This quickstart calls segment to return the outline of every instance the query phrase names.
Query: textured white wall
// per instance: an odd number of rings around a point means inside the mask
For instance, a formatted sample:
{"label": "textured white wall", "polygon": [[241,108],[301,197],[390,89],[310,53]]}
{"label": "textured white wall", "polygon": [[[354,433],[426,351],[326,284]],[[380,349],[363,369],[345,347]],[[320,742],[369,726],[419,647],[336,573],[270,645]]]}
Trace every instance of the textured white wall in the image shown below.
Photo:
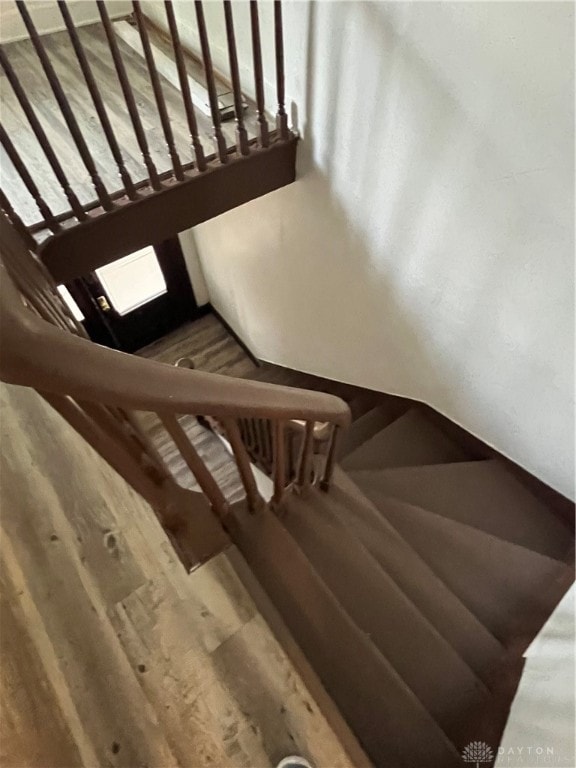
{"label": "textured white wall", "polygon": [[[56,2],[52,0],[27,0],[26,5],[40,34],[47,34],[66,29]],[[5,43],[27,38],[28,35],[19,13],[13,0],[0,0],[0,43]],[[99,21],[100,17],[95,3],[84,0],[71,0],[68,4],[77,27]],[[130,14],[132,9],[130,0],[107,0],[106,5],[111,18],[117,18]]]}
{"label": "textured white wall", "polygon": [[280,364],[426,401],[567,495],[574,496],[574,432],[573,5],[569,3],[435,3],[285,3],[288,91],[298,105],[302,141],[298,182],[197,228],[196,239],[211,301],[257,355]]}

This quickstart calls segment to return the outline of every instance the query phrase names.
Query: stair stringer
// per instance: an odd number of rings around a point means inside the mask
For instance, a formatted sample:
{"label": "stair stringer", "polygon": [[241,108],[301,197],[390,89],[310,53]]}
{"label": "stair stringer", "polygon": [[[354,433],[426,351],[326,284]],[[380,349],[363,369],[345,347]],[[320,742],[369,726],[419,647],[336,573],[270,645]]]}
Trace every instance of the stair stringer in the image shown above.
{"label": "stair stringer", "polygon": [[[354,731],[363,734],[362,743],[376,764],[392,768],[412,768],[423,765],[433,768],[458,768],[462,765],[460,755],[450,740],[366,635],[359,631],[276,516],[267,508],[256,514],[249,513],[243,504],[235,504],[226,522],[227,529],[258,579],[283,617],[292,634]],[[386,709],[386,720],[382,720],[382,708]],[[335,668],[340,672],[335,676],[331,673]]]}
{"label": "stair stringer", "polygon": [[341,519],[345,521],[353,514],[358,538],[377,561],[381,564],[418,609],[451,645],[484,682],[490,683],[493,668],[503,658],[505,651],[500,643],[435,573],[416,551],[398,533],[341,468],[337,465],[334,475],[334,485],[329,494]]}
{"label": "stair stringer", "polygon": [[477,529],[409,504],[400,505],[383,496],[377,504],[381,512],[449,587],[490,630],[504,643],[525,634],[526,625],[532,630],[535,625],[542,625],[550,613],[550,594],[556,584],[563,588],[567,568],[566,564],[490,535]]}
{"label": "stair stringer", "polygon": [[367,635],[403,680],[452,740],[458,738],[462,725],[462,713],[489,700],[489,691],[455,650],[409,599],[387,572],[372,556],[355,535],[350,525],[347,529],[332,508],[331,496],[316,489],[310,489],[302,496],[288,495],[278,511],[281,521],[320,576],[358,628]]}

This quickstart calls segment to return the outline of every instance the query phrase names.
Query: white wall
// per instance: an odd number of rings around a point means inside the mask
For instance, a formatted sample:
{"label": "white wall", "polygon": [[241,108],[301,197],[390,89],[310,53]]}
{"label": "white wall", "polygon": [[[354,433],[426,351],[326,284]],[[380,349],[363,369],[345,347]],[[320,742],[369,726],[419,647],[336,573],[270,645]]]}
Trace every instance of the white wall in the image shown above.
{"label": "white wall", "polygon": [[189,277],[192,285],[197,306],[205,306],[210,300],[210,299],[202,268],[197,250],[193,229],[189,229],[179,233],[178,237]]}
{"label": "white wall", "polygon": [[[47,34],[65,29],[64,23],[56,2],[52,0],[27,0],[26,5],[37,29],[40,34]],[[0,43],[5,43],[27,38],[28,34],[15,4],[14,0],[0,0]],[[70,0],[68,4],[77,27],[100,21],[100,17],[95,3],[84,0]],[[130,0],[107,0],[106,6],[111,18],[117,18],[130,14],[132,9]]]}
{"label": "white wall", "polygon": [[297,183],[197,227],[196,240],[212,303],[258,356],[287,366],[426,401],[570,497],[574,495],[574,431],[573,8],[571,3],[445,3],[289,2],[285,4],[288,93],[297,103],[303,140],[299,148],[300,168]]}

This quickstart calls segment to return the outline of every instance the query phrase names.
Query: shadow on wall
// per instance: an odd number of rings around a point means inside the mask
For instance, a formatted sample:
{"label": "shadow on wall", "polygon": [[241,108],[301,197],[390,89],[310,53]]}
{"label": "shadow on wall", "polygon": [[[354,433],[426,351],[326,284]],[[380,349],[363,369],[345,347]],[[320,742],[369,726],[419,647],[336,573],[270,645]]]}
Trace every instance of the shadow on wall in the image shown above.
{"label": "shadow on wall", "polygon": [[566,27],[566,7],[539,4],[359,3],[312,3],[298,6],[304,33],[299,71],[288,74],[302,89],[298,183],[197,228],[197,239],[212,301],[259,357],[298,369],[426,401],[566,493],[573,493],[573,440],[571,406],[573,387],[572,203],[571,152],[572,43]]}

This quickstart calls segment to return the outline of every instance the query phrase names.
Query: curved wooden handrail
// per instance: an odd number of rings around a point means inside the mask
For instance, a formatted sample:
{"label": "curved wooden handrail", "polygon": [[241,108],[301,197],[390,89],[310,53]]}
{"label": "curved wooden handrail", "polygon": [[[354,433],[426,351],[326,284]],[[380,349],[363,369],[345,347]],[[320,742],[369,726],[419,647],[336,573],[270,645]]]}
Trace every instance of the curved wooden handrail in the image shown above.
{"label": "curved wooden handrail", "polygon": [[56,394],[66,394],[80,400],[89,400],[117,407],[146,411],[210,415],[220,419],[249,417],[288,420],[292,419],[322,421],[345,427],[350,423],[350,410],[344,401],[332,395],[180,368],[111,350],[57,328],[26,309],[6,270],[3,265],[0,269],[0,376],[4,381],[31,387]]}

